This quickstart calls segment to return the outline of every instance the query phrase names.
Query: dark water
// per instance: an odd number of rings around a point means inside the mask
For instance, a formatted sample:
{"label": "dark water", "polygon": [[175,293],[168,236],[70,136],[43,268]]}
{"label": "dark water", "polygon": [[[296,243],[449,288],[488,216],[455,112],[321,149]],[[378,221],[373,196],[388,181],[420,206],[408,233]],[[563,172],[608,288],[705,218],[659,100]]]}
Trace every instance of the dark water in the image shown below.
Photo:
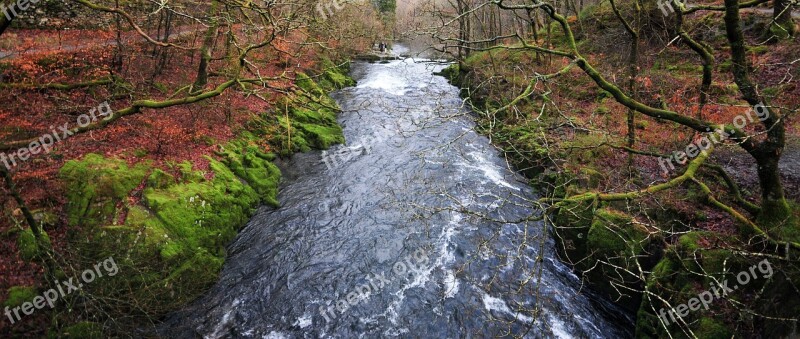
{"label": "dark water", "polygon": [[285,180],[279,197],[281,209],[261,209],[231,246],[219,283],[205,296],[166,321],[163,334],[176,337],[306,338],[327,337],[348,338],[359,337],[460,338],[505,336],[530,337],[630,337],[625,319],[581,288],[577,277],[555,259],[553,246],[542,223],[524,220],[537,214],[531,202],[536,197],[524,180],[511,171],[486,138],[476,134],[455,88],[433,73],[444,65],[409,59],[385,64],[353,64],[353,74],[359,85],[333,94],[344,110],[340,117],[347,139],[347,146],[337,146],[325,154],[318,152],[297,155],[284,166]]}

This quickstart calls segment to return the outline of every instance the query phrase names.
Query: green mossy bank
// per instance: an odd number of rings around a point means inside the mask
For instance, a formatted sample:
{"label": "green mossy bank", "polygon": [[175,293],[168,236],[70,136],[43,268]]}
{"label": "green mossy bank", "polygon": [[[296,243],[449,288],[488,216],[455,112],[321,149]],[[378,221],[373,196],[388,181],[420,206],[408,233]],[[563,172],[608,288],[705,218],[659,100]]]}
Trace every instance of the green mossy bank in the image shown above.
{"label": "green mossy bank", "polygon": [[[86,314],[106,314],[108,319],[85,319],[68,314],[54,314],[52,336],[94,337],[123,328],[134,328],[143,321],[153,320],[193,300],[215,283],[226,256],[226,248],[260,205],[279,206],[277,196],[281,173],[273,161],[278,155],[288,156],[293,153],[326,148],[345,141],[342,131],[336,120],[338,107],[328,92],[356,84],[347,74],[347,64],[339,67],[326,60],[320,75],[313,78],[299,73],[296,83],[298,90],[282,99],[275,112],[264,113],[253,119],[237,139],[220,146],[215,154],[205,155],[210,164],[208,171],[197,171],[190,162],[174,163],[163,170],[146,161],[131,165],[122,160],[91,154],[65,163],[59,174],[66,188],[68,203],[65,207],[68,223],[69,250],[75,253],[67,261],[78,272],[110,257],[119,265],[119,273],[112,277],[105,277],[85,286],[82,293],[86,298],[67,300],[73,308],[78,302]],[[30,231],[24,231],[19,238],[22,256],[31,260],[37,257],[35,242]],[[36,296],[35,288],[14,287],[7,305],[15,306]],[[277,154],[263,152],[265,140]],[[114,324],[104,322],[113,319]]]}

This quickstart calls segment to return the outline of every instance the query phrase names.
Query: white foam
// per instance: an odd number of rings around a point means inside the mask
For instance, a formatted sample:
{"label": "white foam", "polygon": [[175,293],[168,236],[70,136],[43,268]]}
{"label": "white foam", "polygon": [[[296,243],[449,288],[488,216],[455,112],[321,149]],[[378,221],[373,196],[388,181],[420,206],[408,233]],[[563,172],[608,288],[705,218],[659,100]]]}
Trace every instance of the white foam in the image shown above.
{"label": "white foam", "polygon": [[468,168],[475,169],[483,172],[484,176],[494,183],[499,184],[508,188],[516,189],[516,187],[507,182],[496,165],[489,161],[485,154],[478,152],[470,152],[468,153],[474,162],[472,163],[462,163],[462,165]]}
{"label": "white foam", "polygon": [[239,299],[235,299],[225,312],[222,318],[219,322],[214,328],[213,333],[204,337],[204,338],[208,339],[215,338],[221,338],[226,331],[227,325],[230,324],[234,310],[237,309],[241,302]]}
{"label": "white foam", "polygon": [[484,293],[482,298],[485,309],[490,312],[494,311],[502,313],[513,316],[515,319],[529,324],[533,322],[533,318],[529,317],[518,312],[513,312],[508,306],[502,299],[496,298]]}
{"label": "white foam", "polygon": [[452,298],[458,293],[459,289],[459,282],[455,275],[455,272],[452,270],[448,270],[445,277],[444,282],[445,298]]}
{"label": "white foam", "polygon": [[278,332],[273,331],[268,334],[262,337],[264,339],[287,339],[290,337],[284,333]]}

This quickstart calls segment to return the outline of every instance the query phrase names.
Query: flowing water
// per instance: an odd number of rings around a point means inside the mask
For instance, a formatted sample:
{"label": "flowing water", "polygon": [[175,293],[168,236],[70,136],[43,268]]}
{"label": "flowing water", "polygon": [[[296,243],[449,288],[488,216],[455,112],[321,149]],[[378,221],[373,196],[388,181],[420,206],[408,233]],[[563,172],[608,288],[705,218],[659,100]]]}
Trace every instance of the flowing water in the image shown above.
{"label": "flowing water", "polygon": [[630,319],[587,291],[569,269],[557,261],[554,247],[541,222],[527,221],[538,214],[531,201],[537,198],[525,181],[512,172],[487,139],[473,131],[474,125],[455,88],[434,73],[445,66],[431,61],[406,59],[383,64],[355,63],[351,72],[359,85],[332,94],[344,110],[339,119],[348,142],[325,152],[300,153],[282,165],[285,177],[279,197],[281,209],[261,208],[232,245],[218,284],[208,294],[166,320],[164,334],[175,337],[298,338],[333,337],[337,338],[378,337],[443,338],[513,336],[537,338],[566,337],[629,337]]}

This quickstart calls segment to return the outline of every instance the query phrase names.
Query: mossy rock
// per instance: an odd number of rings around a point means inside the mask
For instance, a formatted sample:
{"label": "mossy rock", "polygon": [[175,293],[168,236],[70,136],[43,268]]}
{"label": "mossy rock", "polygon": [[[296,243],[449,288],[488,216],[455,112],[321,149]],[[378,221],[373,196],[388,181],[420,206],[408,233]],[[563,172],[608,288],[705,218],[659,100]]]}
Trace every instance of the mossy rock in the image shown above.
{"label": "mossy rock", "polygon": [[583,187],[591,189],[595,189],[599,188],[601,184],[605,182],[605,176],[600,172],[588,167],[583,167],[579,170],[578,181],[579,185]]}
{"label": "mossy rock", "polygon": [[708,317],[703,317],[698,322],[695,329],[693,329],[694,334],[699,338],[716,339],[727,339],[733,337],[733,332],[727,325],[712,318]]}
{"label": "mossy rock", "polygon": [[35,297],[39,295],[38,291],[35,287],[25,286],[15,286],[8,289],[8,297],[3,304],[4,307],[14,308],[22,305],[23,303],[32,301]]}
{"label": "mossy rock", "polygon": [[537,124],[524,124],[524,125],[505,127],[495,130],[494,140],[498,143],[512,163],[517,168],[522,168],[525,175],[531,178],[535,177],[541,173],[552,164],[549,151],[546,147],[542,146],[541,133],[541,126]]}
{"label": "mossy rock", "polygon": [[195,183],[205,182],[205,173],[198,171],[194,170],[191,162],[187,161],[184,161],[176,165],[181,175],[182,182]]}
{"label": "mossy rock", "polygon": [[778,24],[774,23],[769,27],[769,31],[772,36],[778,39],[783,40],[791,38],[795,27],[791,27],[791,30],[787,30],[786,28],[782,27]]}
{"label": "mossy rock", "polygon": [[327,126],[323,126],[311,124],[307,124],[299,123],[298,126],[304,133],[311,146],[317,149],[327,149],[336,144],[341,144],[345,142],[344,136],[341,127],[337,125]]}
{"label": "mossy rock", "polygon": [[344,74],[336,70],[327,70],[324,74],[324,78],[330,82],[334,86],[332,87],[324,88],[329,90],[336,89],[341,89],[347,87],[355,86],[356,84],[355,80]]}
{"label": "mossy rock", "polygon": [[594,207],[592,203],[583,202],[585,203],[567,203],[560,207],[553,217],[554,229],[554,234],[556,239],[558,251],[563,261],[571,264],[579,262],[585,258],[587,254],[587,239],[594,213]]}
{"label": "mossy rock", "polygon": [[49,227],[56,226],[59,221],[59,216],[47,210],[43,209],[38,209],[31,212],[35,221],[40,225],[44,227]]}
{"label": "mossy rock", "polygon": [[[182,174],[182,180],[178,183],[170,174],[153,169],[143,192],[143,205],[123,206],[127,216],[123,225],[114,225],[108,222],[81,228],[81,234],[73,238],[73,246],[79,250],[85,262],[75,265],[82,268],[110,257],[119,259],[119,275],[112,278],[99,279],[87,288],[87,292],[102,299],[125,300],[124,305],[137,305],[137,307],[119,311],[133,315],[158,316],[175,309],[197,297],[215,282],[226,253],[226,248],[262,201],[275,205],[280,172],[268,159],[274,159],[274,155],[262,153],[246,139],[230,143],[222,154],[224,163],[209,157],[209,180],[204,172],[194,170],[191,163],[186,162],[176,165]],[[108,159],[102,162],[91,158],[91,163],[113,164],[118,171],[127,170],[128,166],[120,166],[116,160]],[[96,220],[109,220],[122,212],[113,208]],[[75,173],[74,168],[88,168],[92,167],[75,160],[67,174]],[[66,175],[69,181],[95,177]],[[71,187],[85,189],[88,184],[67,183]],[[138,176],[130,182],[141,182],[145,178]]]}
{"label": "mossy rock", "polygon": [[263,202],[275,207],[279,205],[277,200],[278,188],[281,176],[280,170],[270,161],[276,157],[272,154],[265,154],[254,147],[250,147],[245,140],[238,142],[233,142],[224,147],[223,153],[226,157],[222,160],[232,171],[235,175],[244,180],[256,190]]}
{"label": "mossy rock", "polygon": [[32,230],[28,228],[19,233],[17,241],[20,256],[23,260],[31,262],[37,260],[42,253],[40,253],[40,246],[44,246],[46,251],[52,248],[52,244],[48,234],[45,231],[41,230],[41,242],[37,245],[36,238]]}
{"label": "mossy rock", "polygon": [[302,72],[298,72],[295,80],[295,84],[304,91],[310,94],[317,95],[326,95],[325,91],[313,80],[309,76]]}
{"label": "mossy rock", "polygon": [[65,163],[59,173],[66,185],[68,203],[66,207],[68,222],[70,226],[92,227],[107,223],[113,218],[116,205],[120,202],[126,200],[130,192],[142,183],[149,170],[149,164],[139,164],[130,168],[124,160],[106,158],[97,154],[87,154],[82,160],[71,160]]}
{"label": "mossy rock", "polygon": [[[800,212],[800,205],[794,202],[784,201],[770,201],[762,203],[762,212],[756,218],[755,223],[774,238],[785,241],[800,242]],[[754,235],[754,231],[746,227],[740,227],[744,235]]]}
{"label": "mossy rock", "polygon": [[166,188],[176,183],[174,176],[159,169],[154,169],[150,174],[147,180],[147,187],[161,189]]}
{"label": "mossy rock", "polygon": [[316,83],[310,78],[301,73],[297,78],[297,85],[304,91],[299,95],[285,98],[277,107],[284,107],[287,111],[280,115],[274,117],[279,130],[270,133],[270,143],[284,155],[289,155],[295,152],[306,152],[312,149],[327,149],[334,144],[345,143],[343,131],[336,121],[336,114],[339,108],[335,101]]}
{"label": "mossy rock", "polygon": [[[596,210],[588,235],[586,247],[587,253],[591,253],[590,259],[582,262],[579,268],[584,271],[588,271],[586,275],[588,281],[627,309],[634,310],[640,307],[641,295],[630,291],[624,287],[634,290],[640,290],[643,284],[638,278],[613,267],[617,266],[632,272],[639,272],[639,266],[648,271],[647,261],[641,259],[651,256],[649,243],[655,238],[647,228],[636,222],[634,218],[622,212],[606,208]],[[602,264],[607,261],[610,265]],[[626,286],[619,287],[614,285]]]}

